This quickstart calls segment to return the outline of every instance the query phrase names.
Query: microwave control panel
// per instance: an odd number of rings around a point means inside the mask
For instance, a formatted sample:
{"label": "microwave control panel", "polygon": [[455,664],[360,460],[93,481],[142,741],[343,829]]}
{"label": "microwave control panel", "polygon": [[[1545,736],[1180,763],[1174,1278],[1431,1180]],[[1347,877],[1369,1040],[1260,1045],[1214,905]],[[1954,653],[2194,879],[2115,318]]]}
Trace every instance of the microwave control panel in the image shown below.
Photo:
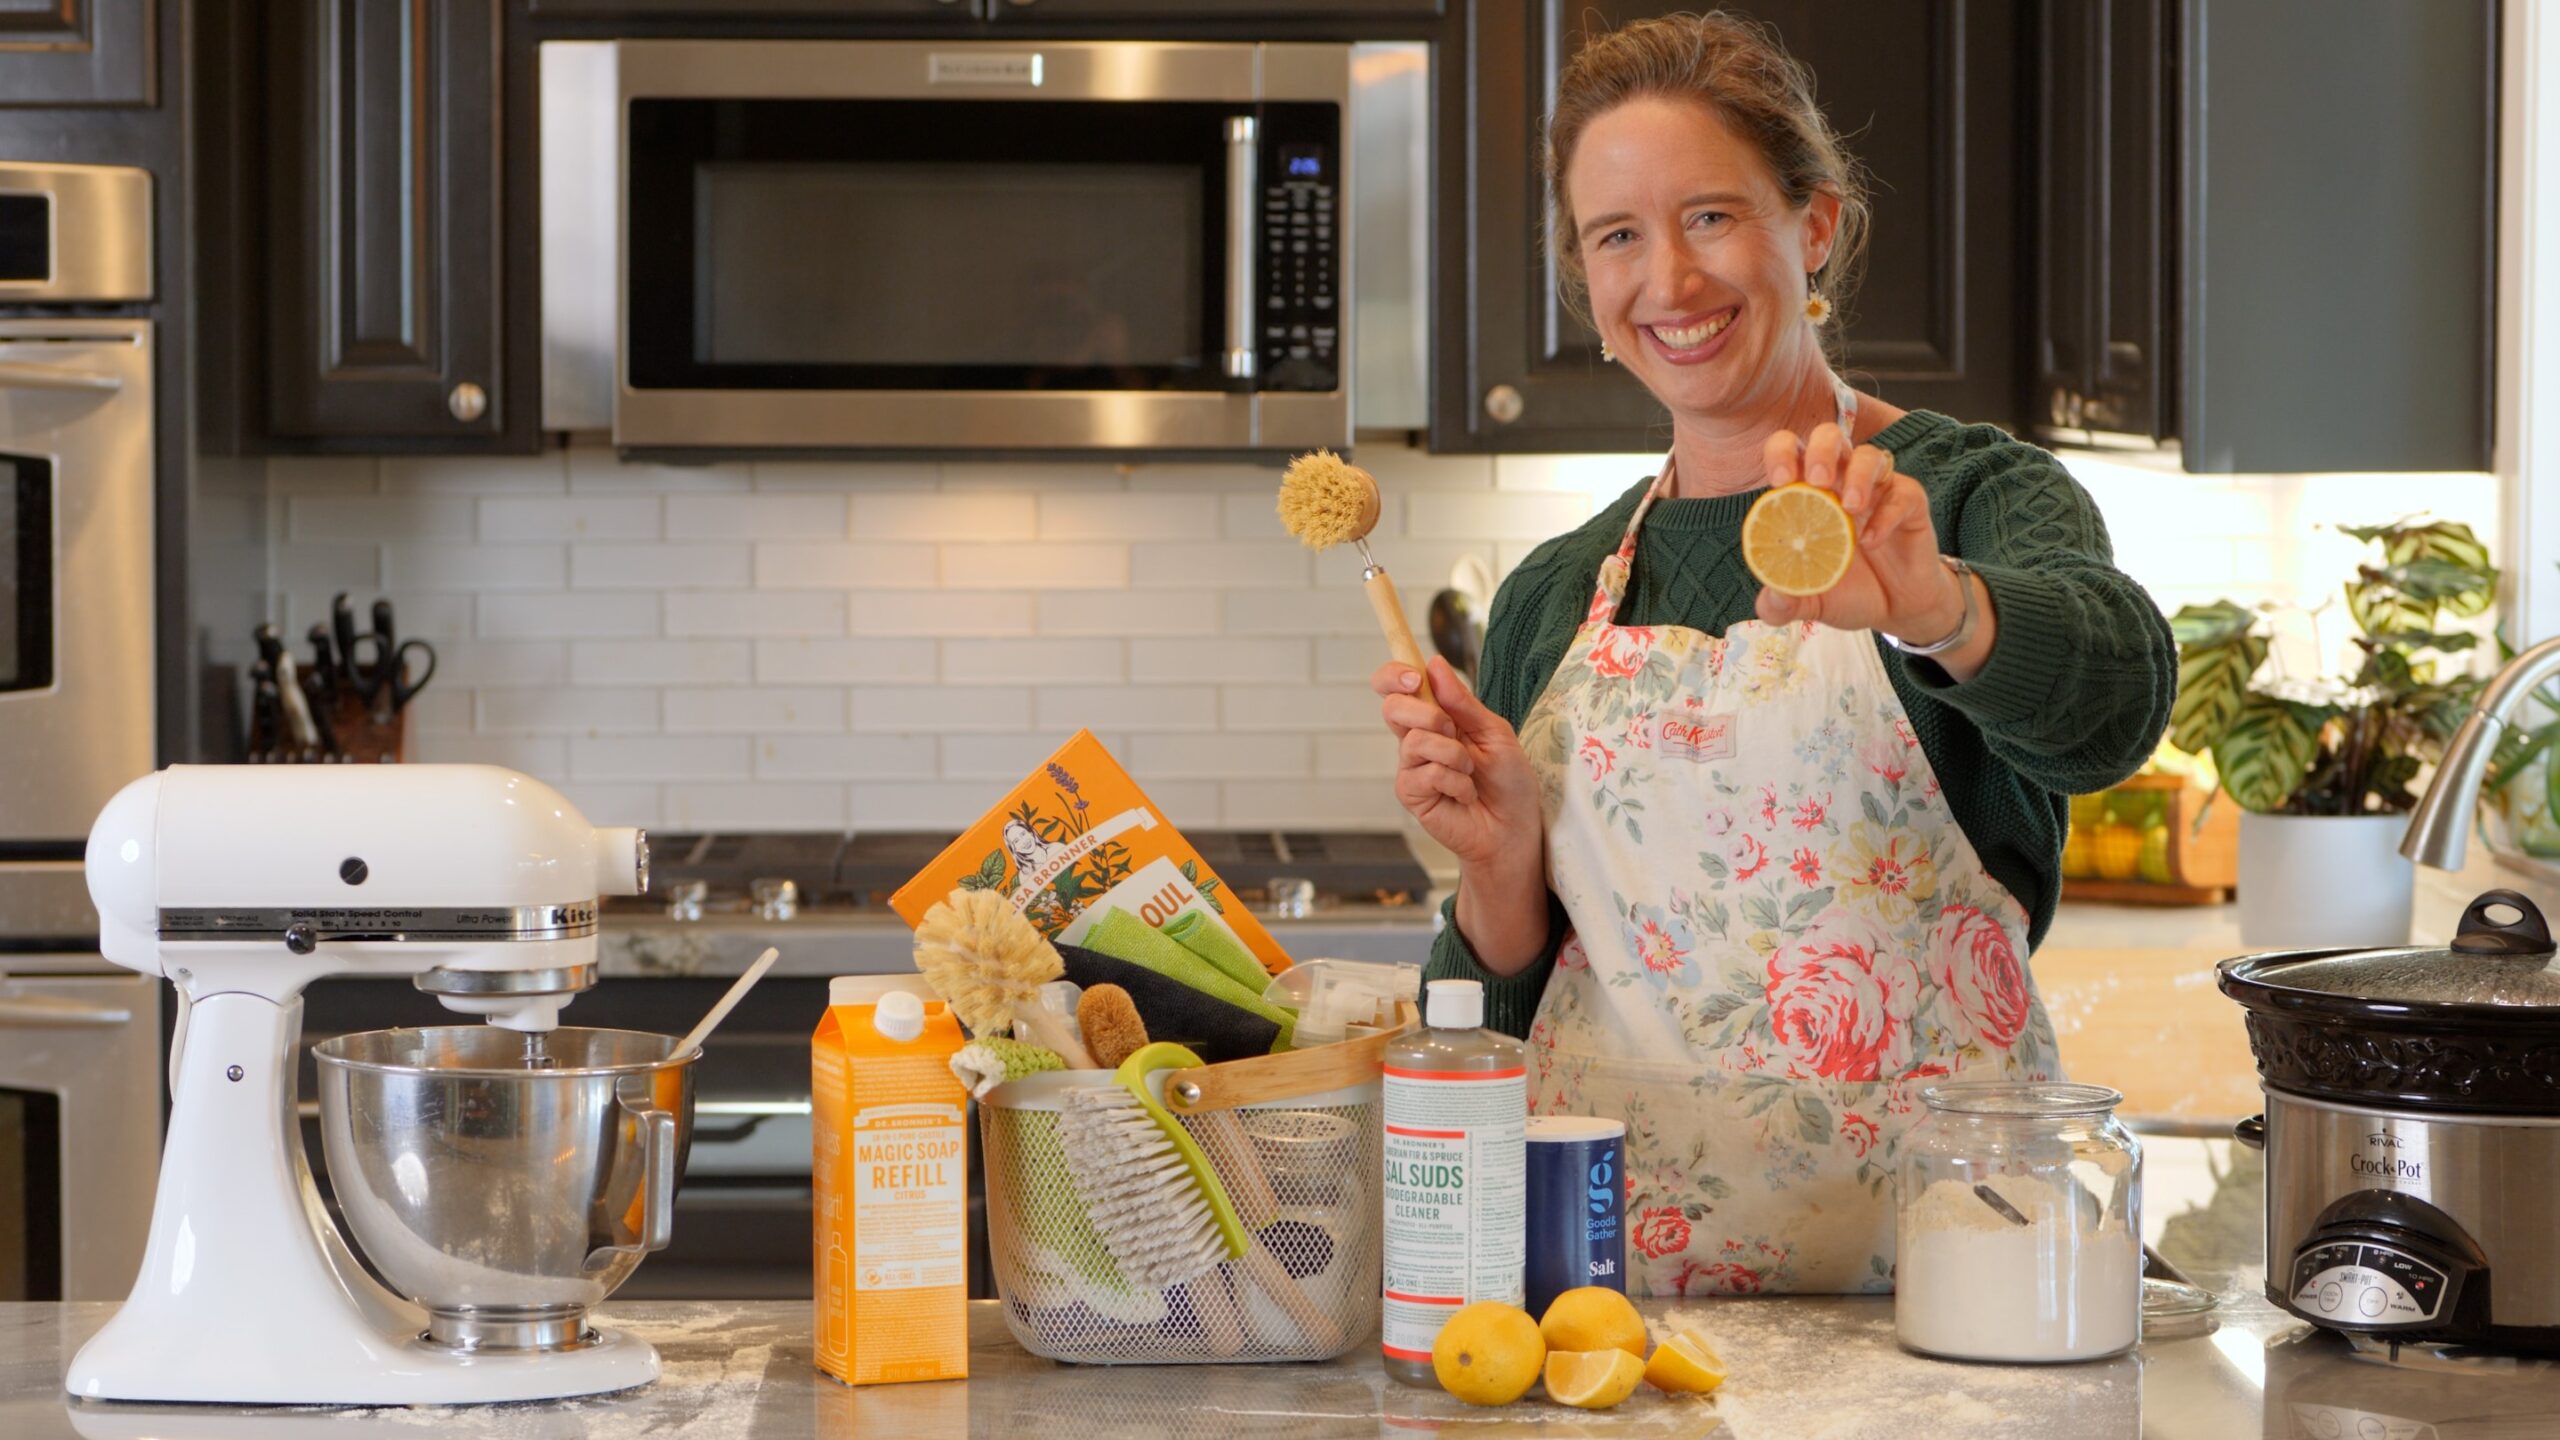
{"label": "microwave control panel", "polygon": [[[1339,283],[1342,265],[1339,156],[1334,132],[1339,122],[1332,107],[1275,106],[1266,111],[1262,156],[1261,326],[1258,338],[1261,390],[1329,392],[1339,388],[1342,289]],[[1325,121],[1315,125],[1289,111],[1320,110]]]}

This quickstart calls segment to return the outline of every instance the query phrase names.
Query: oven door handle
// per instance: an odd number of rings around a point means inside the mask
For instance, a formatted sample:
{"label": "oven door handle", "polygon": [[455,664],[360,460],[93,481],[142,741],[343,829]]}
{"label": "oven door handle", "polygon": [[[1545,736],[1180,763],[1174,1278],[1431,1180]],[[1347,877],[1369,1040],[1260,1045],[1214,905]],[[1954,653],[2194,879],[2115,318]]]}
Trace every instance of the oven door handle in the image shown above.
{"label": "oven door handle", "polygon": [[130,1023],[134,1012],[128,1007],[101,1005],[54,997],[32,996],[0,999],[0,1026],[22,1026],[38,1028],[109,1028]]}
{"label": "oven door handle", "polygon": [[1257,320],[1255,279],[1258,187],[1258,119],[1251,115],[1229,116],[1226,125],[1227,173],[1227,243],[1225,375],[1232,380],[1251,381],[1258,367],[1254,339]]}
{"label": "oven door handle", "polygon": [[123,389],[123,380],[115,375],[37,365],[0,362],[0,389],[15,388],[105,392],[114,392]]}

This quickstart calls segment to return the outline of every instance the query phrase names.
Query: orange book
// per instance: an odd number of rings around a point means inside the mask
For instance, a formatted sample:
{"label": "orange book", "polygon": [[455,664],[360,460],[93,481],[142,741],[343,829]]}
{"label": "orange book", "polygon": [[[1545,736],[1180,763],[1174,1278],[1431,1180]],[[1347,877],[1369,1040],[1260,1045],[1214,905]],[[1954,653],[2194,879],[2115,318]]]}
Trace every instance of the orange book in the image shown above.
{"label": "orange book", "polygon": [[943,1002],[923,999],[897,977],[848,977],[830,985],[830,1004],[812,1039],[814,1349],[819,1369],[851,1385],[960,1379],[967,1376],[966,1251],[966,1090],[948,1064],[965,1039]]}
{"label": "orange book", "polygon": [[[1049,939],[1075,943],[1096,920],[1115,908],[1172,935],[1225,970],[1256,965],[1268,976],[1290,968],[1288,954],[1244,906],[1230,902],[1225,884],[1092,734],[1081,730],[891,898],[892,907],[912,926],[956,888],[1002,890]],[[1261,984],[1249,973],[1233,977],[1257,995]]]}

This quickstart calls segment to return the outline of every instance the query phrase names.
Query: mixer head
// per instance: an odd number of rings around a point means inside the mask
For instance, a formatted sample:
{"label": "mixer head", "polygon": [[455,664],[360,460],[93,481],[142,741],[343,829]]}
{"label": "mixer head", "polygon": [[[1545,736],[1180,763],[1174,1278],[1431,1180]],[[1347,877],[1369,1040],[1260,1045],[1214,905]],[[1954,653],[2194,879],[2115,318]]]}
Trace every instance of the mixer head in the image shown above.
{"label": "mixer head", "polygon": [[133,782],[110,802],[91,831],[86,877],[101,920],[101,953],[126,968],[167,976],[187,994],[248,991],[282,1002],[323,974],[408,975],[450,1008],[528,1033],[551,1029],[563,1004],[594,981],[599,896],[646,891],[648,845],[637,828],[592,826],[559,792],[527,776],[488,765],[388,765],[311,767],[177,766]]}

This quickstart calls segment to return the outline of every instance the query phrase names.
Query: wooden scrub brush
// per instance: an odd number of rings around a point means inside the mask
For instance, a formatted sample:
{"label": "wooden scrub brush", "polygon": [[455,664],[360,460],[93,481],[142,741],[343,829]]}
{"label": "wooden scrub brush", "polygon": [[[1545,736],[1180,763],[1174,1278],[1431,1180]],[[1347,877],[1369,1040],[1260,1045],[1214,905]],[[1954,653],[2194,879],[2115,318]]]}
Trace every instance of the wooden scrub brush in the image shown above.
{"label": "wooden scrub brush", "polygon": [[1149,1043],[1148,1030],[1128,991],[1118,985],[1100,984],[1084,988],[1078,1000],[1078,1021],[1087,1047],[1098,1067],[1114,1069]]}
{"label": "wooden scrub brush", "polygon": [[1014,1036],[1057,1052],[1070,1068],[1095,1069],[1091,1056],[1062,1022],[1041,1008],[1038,987],[1063,976],[1064,964],[1054,947],[1004,895],[992,890],[958,889],[929,909],[916,928],[914,957],[918,970],[975,1037],[1012,1029]]}
{"label": "wooden scrub brush", "polygon": [[[1328,450],[1321,449],[1294,459],[1283,474],[1277,508],[1284,526],[1306,546],[1322,550],[1348,541],[1357,547],[1364,563],[1363,584],[1394,659],[1421,672],[1426,664],[1392,580],[1368,548],[1367,539],[1381,514],[1381,499],[1375,477]],[[1427,704],[1433,701],[1427,682],[1417,693]]]}

